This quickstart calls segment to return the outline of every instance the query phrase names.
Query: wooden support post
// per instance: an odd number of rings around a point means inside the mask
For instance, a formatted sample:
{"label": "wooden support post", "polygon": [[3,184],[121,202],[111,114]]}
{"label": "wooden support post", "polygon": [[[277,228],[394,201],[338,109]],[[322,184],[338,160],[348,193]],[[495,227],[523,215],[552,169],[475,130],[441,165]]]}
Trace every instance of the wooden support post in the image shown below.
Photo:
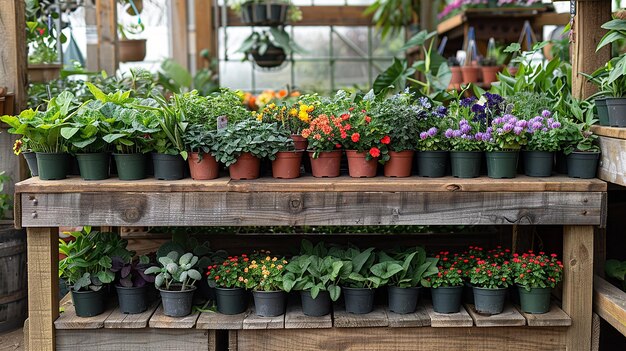
{"label": "wooden support post", "polygon": [[577,0],[576,5],[576,13],[573,26],[572,65],[572,93],[575,98],[584,99],[591,95],[596,91],[595,86],[587,82],[586,78],[579,74],[580,72],[590,74],[603,65],[610,59],[610,45],[596,53],[596,48],[599,42],[606,32],[599,27],[611,19],[611,11],[612,1],[602,0]]}
{"label": "wooden support post", "polygon": [[572,318],[572,324],[567,331],[567,351],[584,350],[591,350],[592,322],[593,274],[593,260],[594,226],[564,226],[563,233],[563,257],[564,271],[562,305],[563,310]]}
{"label": "wooden support post", "polygon": [[85,23],[87,32],[86,39],[87,37],[86,50],[86,70],[96,72],[100,70],[100,65],[97,28],[98,19],[97,21],[98,15],[96,7],[92,2],[86,2],[84,6],[85,18]]}
{"label": "wooden support post", "polygon": [[28,335],[29,351],[53,351],[55,347],[55,340],[54,321],[59,317],[58,242],[58,228],[27,228],[28,262],[28,277],[29,331]]}
{"label": "wooden support post", "polygon": [[117,0],[96,0],[97,23],[98,29],[98,43],[99,69],[105,71],[110,75],[114,75],[116,72],[119,64],[118,59],[118,54],[117,17]]}
{"label": "wooden support post", "polygon": [[215,28],[215,16],[217,15],[216,8],[214,4],[214,0],[194,0],[195,12],[195,48],[196,68],[201,69],[205,67],[205,59],[200,56],[200,54],[204,49],[208,49],[211,58],[218,58],[218,43],[217,32]]}
{"label": "wooden support post", "polygon": [[595,228],[594,243],[594,273],[600,277],[604,277],[605,275],[604,271],[605,267],[606,255],[606,228]]}
{"label": "wooden support post", "polygon": [[189,68],[188,17],[187,4],[187,0],[173,0],[171,4],[171,37],[172,59],[187,69]]}
{"label": "wooden support post", "polygon": [[27,50],[26,43],[25,5],[24,1],[4,0],[0,0],[0,39],[0,77],[0,87],[7,87],[9,92],[15,93],[15,112],[20,111],[24,107],[26,98],[27,72]]}

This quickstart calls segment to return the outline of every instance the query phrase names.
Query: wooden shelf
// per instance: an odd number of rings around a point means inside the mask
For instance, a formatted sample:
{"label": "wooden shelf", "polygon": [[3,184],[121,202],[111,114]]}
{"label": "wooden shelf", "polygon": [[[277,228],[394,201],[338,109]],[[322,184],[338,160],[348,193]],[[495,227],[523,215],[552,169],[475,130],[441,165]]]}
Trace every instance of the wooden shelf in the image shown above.
{"label": "wooden shelf", "polygon": [[599,276],[594,276],[594,291],[593,308],[595,313],[596,313],[626,337],[626,293],[611,284]]}
{"label": "wooden shelf", "polygon": [[626,128],[621,128],[601,126],[593,126],[592,131],[599,136],[598,141],[601,151],[601,156],[598,173],[599,178],[608,182],[624,186],[626,186]]}
{"label": "wooden shelf", "polygon": [[488,8],[468,9],[440,22],[437,27],[438,34],[442,35],[462,25],[468,21],[474,19],[485,19],[501,17],[512,18],[528,18],[533,17],[540,13],[548,11],[548,7],[518,7],[516,8],[513,7],[509,8]]}

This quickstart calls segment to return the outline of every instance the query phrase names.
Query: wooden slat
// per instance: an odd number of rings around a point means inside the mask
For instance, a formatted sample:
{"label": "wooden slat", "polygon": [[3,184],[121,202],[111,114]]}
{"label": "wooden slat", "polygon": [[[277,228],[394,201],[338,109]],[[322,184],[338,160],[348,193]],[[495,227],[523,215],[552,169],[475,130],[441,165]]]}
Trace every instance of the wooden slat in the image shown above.
{"label": "wooden slat", "polygon": [[552,304],[549,311],[547,313],[539,314],[535,314],[522,312],[518,307],[518,311],[523,315],[526,320],[527,325],[531,327],[566,327],[572,325],[572,320],[564,311],[554,304]]}
{"label": "wooden slat", "polygon": [[332,328],[333,324],[331,315],[321,316],[317,317],[305,315],[302,311],[302,308],[300,304],[292,304],[288,306],[284,324],[285,329],[315,329]]}
{"label": "wooden slat", "polygon": [[468,327],[473,327],[473,319],[465,309],[462,305],[460,311],[461,312],[446,314],[434,312],[431,301],[425,301],[424,306],[431,320],[430,325],[434,328],[445,328]]}
{"label": "wooden slat", "polygon": [[[293,24],[299,26],[364,26],[368,26],[372,25],[371,17],[363,14],[364,10],[368,7],[364,6],[299,6],[302,13],[302,20]],[[223,8],[220,6],[219,17],[219,22],[221,26],[249,26],[248,24],[244,24],[241,20],[240,14],[232,11],[228,9],[226,24],[222,20],[222,14]]]}
{"label": "wooden slat", "polygon": [[431,325],[431,320],[425,305],[423,303],[419,303],[417,309],[414,313],[404,314],[400,314],[390,311],[387,307],[386,312],[388,319],[389,324],[388,326],[392,328],[420,327],[426,327]]}
{"label": "wooden slat", "polygon": [[611,127],[605,126],[593,125],[591,129],[593,133],[599,136],[612,137],[610,138],[622,139],[626,140],[626,128]]}
{"label": "wooden slat", "polygon": [[63,180],[42,181],[37,178],[32,178],[16,184],[16,193],[74,193],[107,192],[230,192],[441,192],[446,193],[457,192],[602,192],[607,190],[606,182],[595,179],[576,179],[563,176],[536,178],[521,175],[512,179],[492,179],[485,177],[469,179],[460,179],[451,177],[435,178],[412,177],[406,178],[389,178],[385,177],[365,178],[352,178],[345,176],[334,178],[316,178],[308,176],[290,180],[268,178],[246,181],[232,181],[226,177],[208,181],[196,181],[189,178],[176,181],[167,181],[152,179],[133,181],[121,181],[116,178],[99,181],[84,181],[78,178],[71,178]]}
{"label": "wooden slat", "polygon": [[91,317],[80,317],[76,315],[75,307],[68,293],[65,297],[61,306],[63,308],[63,312],[54,323],[54,325],[57,330],[73,329],[99,329],[104,327],[104,323],[114,310],[113,305],[111,308],[107,308],[102,314]]}
{"label": "wooden slat", "polygon": [[0,87],[7,87],[9,92],[15,93],[15,111],[7,111],[6,114],[12,114],[21,111],[24,106],[25,108],[27,80],[27,59],[25,21],[25,1],[4,0],[0,0],[0,37],[0,74]]}
{"label": "wooden slat", "polygon": [[128,314],[122,313],[118,307],[113,310],[108,317],[104,322],[104,328],[126,329],[130,329],[147,328],[149,320],[156,310],[159,305],[158,301],[152,304],[145,312],[137,314]]}
{"label": "wooden slat", "polygon": [[56,351],[158,351],[204,350],[215,351],[209,348],[209,334],[215,331],[210,331],[191,329],[154,329],[150,328],[136,329],[104,329],[93,330],[57,330],[57,338]]}
{"label": "wooden slat", "polygon": [[334,313],[333,326],[336,328],[356,328],[379,327],[385,327],[389,325],[389,321],[384,307],[380,306],[376,306],[373,311],[367,314],[355,314],[347,312],[344,306],[336,305],[334,309]]}
{"label": "wooden slat", "polygon": [[184,68],[189,69],[189,52],[188,17],[187,0],[172,0],[170,5],[171,13],[170,31],[172,54],[172,59],[178,63]]}
{"label": "wooden slat", "polygon": [[248,315],[246,317],[243,322],[243,329],[283,329],[285,325],[285,314],[279,316],[271,317],[263,317],[256,315],[254,306],[252,306],[249,311]]}
{"label": "wooden slat", "polygon": [[497,327],[520,326],[526,325],[526,320],[511,304],[506,304],[502,313],[488,316],[480,314],[475,310],[474,305],[466,305],[466,309],[477,327]]}
{"label": "wooden slat", "polygon": [[118,54],[119,50],[118,45],[117,22],[117,0],[96,0],[97,26],[98,31],[99,69],[105,71],[110,75],[114,75],[119,65],[118,58]]}
{"label": "wooden slat", "polygon": [[205,60],[199,55],[204,49],[208,49],[211,58],[218,58],[218,42],[215,27],[214,17],[216,13],[214,4],[215,0],[194,0],[195,30],[195,44],[194,51],[197,69],[201,69],[205,67]]}
{"label": "wooden slat", "polygon": [[189,315],[184,317],[172,317],[166,316],[163,312],[163,307],[161,304],[156,310],[152,316],[149,321],[149,327],[152,328],[175,329],[189,329],[194,327],[199,316],[199,312],[193,312]]}
{"label": "wooden slat", "polygon": [[243,322],[250,312],[251,311],[247,311],[241,314],[233,315],[225,315],[220,313],[214,312],[205,312],[201,313],[197,321],[196,326],[197,329],[204,329],[227,330],[238,330],[243,329]]}
{"label": "wooden slat", "polygon": [[600,162],[598,172],[598,177],[605,181],[624,186],[626,186],[626,140],[602,136],[598,138],[601,151]]}
{"label": "wooden slat", "polygon": [[594,312],[610,324],[617,330],[625,336],[626,336],[626,293],[622,291],[605,280],[598,276],[594,276],[594,295],[593,304]]}

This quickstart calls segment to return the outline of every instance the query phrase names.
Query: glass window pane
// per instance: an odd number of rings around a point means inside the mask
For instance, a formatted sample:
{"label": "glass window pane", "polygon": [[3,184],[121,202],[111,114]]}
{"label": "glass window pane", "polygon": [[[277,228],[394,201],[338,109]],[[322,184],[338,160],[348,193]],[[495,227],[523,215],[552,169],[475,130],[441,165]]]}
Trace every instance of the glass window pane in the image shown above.
{"label": "glass window pane", "polygon": [[[225,29],[220,27],[219,34],[219,58],[224,59],[226,53],[228,56],[228,60],[241,60],[243,57],[243,53],[236,53],[245,39],[252,33],[252,28],[248,27],[228,27]],[[224,35],[224,34],[226,34],[226,39]]]}
{"label": "glass window pane", "polygon": [[382,57],[403,56],[403,54],[400,50],[404,43],[404,30],[401,34],[394,37],[389,36],[382,42],[380,33],[374,27],[372,30],[372,57]]}
{"label": "glass window pane", "polygon": [[367,61],[340,61],[335,63],[334,76],[335,89],[360,87],[358,88],[365,90],[370,86],[369,81],[369,65]]}
{"label": "glass window pane", "polygon": [[263,69],[255,67],[254,71],[255,75],[255,84],[254,91],[260,91],[269,89],[274,90],[285,89],[287,85],[291,85],[291,63],[287,62],[278,68],[270,69]]}
{"label": "glass window pane", "polygon": [[294,54],[294,58],[307,57],[329,57],[330,53],[329,40],[330,42],[330,27],[297,27],[293,27],[293,38],[297,44],[307,51],[301,54]]}
{"label": "glass window pane", "polygon": [[368,31],[367,27],[335,27],[333,35],[333,53],[334,57],[368,57]]}
{"label": "glass window pane", "polygon": [[294,63],[295,88],[307,92],[311,92],[328,93],[331,89],[330,84],[331,80],[330,75],[330,66],[328,62],[322,61],[298,61]]}
{"label": "glass window pane", "polygon": [[229,62],[222,61],[219,63],[220,75],[220,85],[226,87],[248,91],[252,90],[252,64],[249,62],[227,61]]}

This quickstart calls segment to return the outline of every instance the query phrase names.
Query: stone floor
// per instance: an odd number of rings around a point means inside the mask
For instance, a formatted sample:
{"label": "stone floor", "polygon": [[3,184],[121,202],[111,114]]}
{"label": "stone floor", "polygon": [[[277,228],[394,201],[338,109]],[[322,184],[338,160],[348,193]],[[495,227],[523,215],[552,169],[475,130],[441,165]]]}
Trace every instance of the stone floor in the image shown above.
{"label": "stone floor", "polygon": [[0,351],[20,351],[24,350],[23,339],[23,332],[21,328],[15,330],[7,332],[0,333]]}

